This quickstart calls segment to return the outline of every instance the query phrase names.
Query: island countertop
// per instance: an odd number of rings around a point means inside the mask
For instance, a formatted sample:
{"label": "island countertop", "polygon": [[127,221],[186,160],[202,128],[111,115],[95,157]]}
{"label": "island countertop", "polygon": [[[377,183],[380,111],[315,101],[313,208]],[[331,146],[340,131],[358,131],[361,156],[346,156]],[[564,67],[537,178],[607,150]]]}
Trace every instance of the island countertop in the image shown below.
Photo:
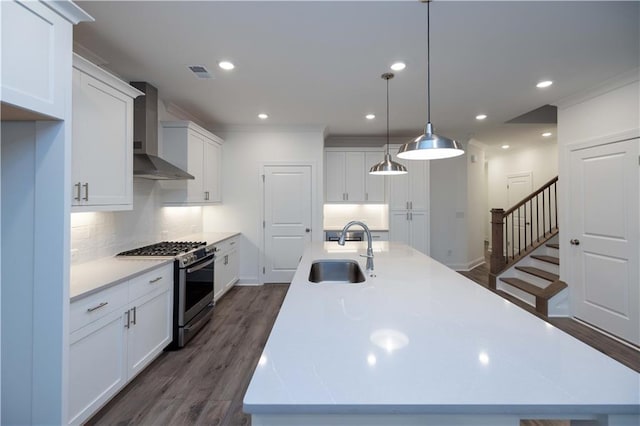
{"label": "island countertop", "polygon": [[416,250],[402,244],[379,242],[374,244],[375,270],[362,284],[314,284],[307,280],[312,261],[319,259],[348,258],[357,260],[364,272],[364,259],[358,256],[366,252],[366,243],[348,243],[343,248],[334,242],[310,244],[301,260],[244,398],[244,410],[257,419],[280,415],[280,423],[287,415],[418,414],[441,415],[489,415],[493,414],[536,415],[541,418],[619,413],[637,415],[640,411],[640,374],[619,363]]}

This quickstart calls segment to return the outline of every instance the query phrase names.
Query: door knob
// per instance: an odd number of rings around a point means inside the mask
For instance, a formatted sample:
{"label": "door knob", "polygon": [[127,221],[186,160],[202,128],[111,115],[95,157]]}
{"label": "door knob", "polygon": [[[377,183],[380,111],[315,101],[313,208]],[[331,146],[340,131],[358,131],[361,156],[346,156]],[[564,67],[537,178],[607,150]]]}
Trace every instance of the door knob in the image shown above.
{"label": "door knob", "polygon": [[305,231],[307,233],[308,233],[312,230],[310,228],[306,228]]}
{"label": "door knob", "polygon": [[571,245],[576,245],[576,246],[580,244],[580,241],[577,239],[571,239],[570,242]]}

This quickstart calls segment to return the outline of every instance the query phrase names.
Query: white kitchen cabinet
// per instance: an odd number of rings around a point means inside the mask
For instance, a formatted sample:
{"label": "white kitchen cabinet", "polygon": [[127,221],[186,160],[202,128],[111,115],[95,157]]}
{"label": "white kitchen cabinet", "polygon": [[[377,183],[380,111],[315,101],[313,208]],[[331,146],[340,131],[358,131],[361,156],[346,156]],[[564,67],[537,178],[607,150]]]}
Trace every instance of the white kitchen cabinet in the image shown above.
{"label": "white kitchen cabinet", "polygon": [[85,421],[110,399],[158,355],[172,341],[173,301],[173,264],[167,264],[132,279],[116,285],[74,302],[70,305],[69,390],[69,424],[79,424]]}
{"label": "white kitchen cabinet", "polygon": [[[403,175],[394,176],[389,179],[389,208],[392,210],[429,210],[429,161],[419,160],[405,160],[397,158],[394,153],[393,160],[404,165],[407,169],[408,173]],[[397,152],[397,149],[393,149],[392,152]]]}
{"label": "white kitchen cabinet", "polygon": [[93,20],[89,16],[71,2],[17,1],[0,1],[2,75],[1,82],[2,120],[36,120],[65,119],[67,103],[67,82],[60,78],[69,72],[66,68],[71,50],[72,34],[72,25],[82,20]]}
{"label": "white kitchen cabinet", "polygon": [[383,176],[377,176],[369,175],[368,171],[372,165],[382,160],[384,155],[383,151],[369,151],[363,150],[328,148],[325,152],[325,201],[329,203],[351,203],[384,202],[385,180]]}
{"label": "white kitchen cabinet", "polygon": [[163,130],[163,158],[193,175],[196,179],[190,180],[170,181],[162,182],[165,203],[180,205],[203,205],[221,202],[222,166],[222,148],[223,140],[205,129],[189,121],[175,121],[171,122],[162,122]]}
{"label": "white kitchen cabinet", "polygon": [[396,210],[390,212],[389,222],[390,221],[389,241],[405,243],[423,253],[429,255],[430,251],[430,234],[428,213],[425,211]]}
{"label": "white kitchen cabinet", "polygon": [[238,254],[239,236],[235,236],[216,244],[216,258],[214,270],[214,299],[216,301],[226,293],[239,279],[239,267]]}
{"label": "white kitchen cabinet", "polygon": [[72,201],[73,211],[131,210],[133,205],[133,99],[143,93],[128,84],[79,56],[74,54],[73,61],[73,107],[72,160]]}

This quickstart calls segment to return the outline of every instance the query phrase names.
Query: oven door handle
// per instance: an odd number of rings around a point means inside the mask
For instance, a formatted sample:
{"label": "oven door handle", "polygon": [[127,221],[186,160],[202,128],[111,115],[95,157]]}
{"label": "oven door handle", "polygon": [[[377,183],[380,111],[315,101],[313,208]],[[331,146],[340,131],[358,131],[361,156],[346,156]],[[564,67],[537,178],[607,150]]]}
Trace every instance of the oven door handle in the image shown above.
{"label": "oven door handle", "polygon": [[211,260],[207,261],[196,266],[192,268],[188,268],[186,271],[187,273],[191,273],[199,270],[211,264],[215,261],[215,258],[213,257],[212,256]]}

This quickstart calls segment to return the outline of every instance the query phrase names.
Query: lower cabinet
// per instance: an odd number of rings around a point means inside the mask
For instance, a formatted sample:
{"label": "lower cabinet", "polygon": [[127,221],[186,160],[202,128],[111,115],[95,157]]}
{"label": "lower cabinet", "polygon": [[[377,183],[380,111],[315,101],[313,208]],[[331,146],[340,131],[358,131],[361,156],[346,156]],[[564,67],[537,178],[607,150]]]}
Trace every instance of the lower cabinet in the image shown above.
{"label": "lower cabinet", "polygon": [[70,309],[69,390],[69,424],[79,424],[85,421],[107,402],[160,353],[172,341],[173,289],[173,264],[168,264],[72,303]]}
{"label": "lower cabinet", "polygon": [[391,241],[404,243],[427,255],[430,255],[430,242],[429,219],[426,211],[414,210],[403,210],[393,211],[389,211],[389,240]]}
{"label": "lower cabinet", "polygon": [[214,299],[216,301],[238,281],[239,277],[239,268],[238,253],[239,237],[233,237],[223,241],[216,246],[216,258],[214,272]]}

